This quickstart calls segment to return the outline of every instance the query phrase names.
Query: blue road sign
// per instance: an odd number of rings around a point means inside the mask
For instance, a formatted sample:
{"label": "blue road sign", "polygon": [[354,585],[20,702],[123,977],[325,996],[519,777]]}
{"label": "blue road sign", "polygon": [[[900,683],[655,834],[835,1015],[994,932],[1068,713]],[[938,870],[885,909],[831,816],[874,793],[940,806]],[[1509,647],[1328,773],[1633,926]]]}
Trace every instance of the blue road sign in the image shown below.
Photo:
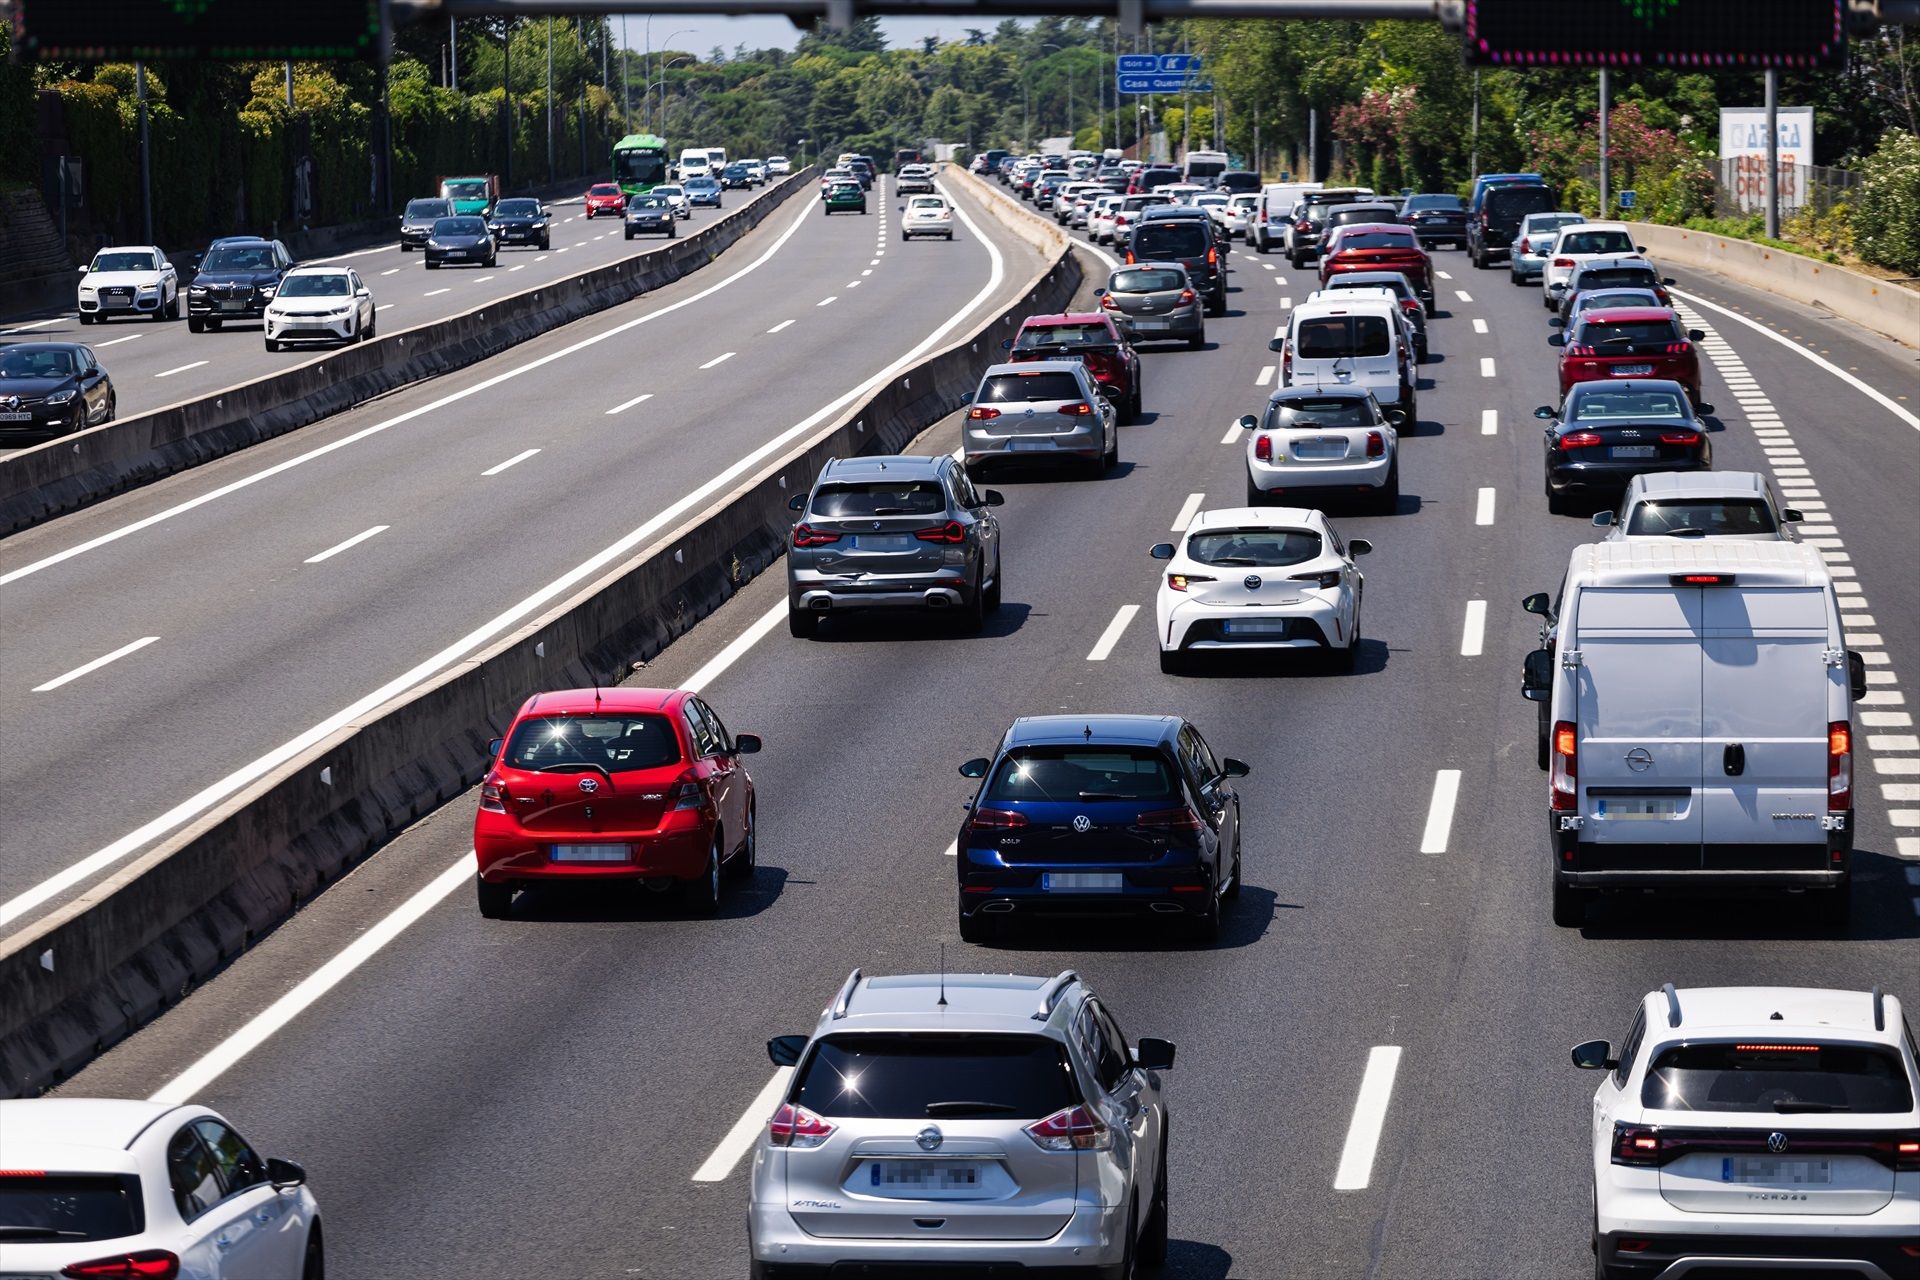
{"label": "blue road sign", "polygon": [[1158,57],[1158,72],[1162,74],[1191,74],[1199,72],[1202,65],[1202,55],[1182,54],[1163,54]]}
{"label": "blue road sign", "polygon": [[1621,190],[1619,194],[1619,207],[1624,210],[1637,208],[1637,190]]}
{"label": "blue road sign", "polygon": [[1211,81],[1205,81],[1182,75],[1139,75],[1119,74],[1116,78],[1117,92],[1129,94],[1164,94],[1185,93],[1212,94],[1214,87]]}
{"label": "blue road sign", "polygon": [[1121,54],[1117,60],[1117,71],[1121,74],[1152,74],[1158,70],[1159,58],[1151,54]]}

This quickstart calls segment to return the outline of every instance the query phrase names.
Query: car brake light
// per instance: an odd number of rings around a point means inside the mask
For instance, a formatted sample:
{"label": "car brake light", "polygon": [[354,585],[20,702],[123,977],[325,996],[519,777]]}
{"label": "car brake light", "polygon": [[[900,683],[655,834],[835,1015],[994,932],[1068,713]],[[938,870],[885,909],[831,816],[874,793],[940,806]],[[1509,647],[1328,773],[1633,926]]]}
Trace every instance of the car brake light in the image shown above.
{"label": "car brake light", "polygon": [[774,1146],[792,1148],[811,1148],[820,1146],[835,1130],[834,1126],[804,1108],[783,1102],[768,1122],[769,1139]]}
{"label": "car brake light", "polygon": [[1701,437],[1697,432],[1689,431],[1670,431],[1661,433],[1659,438],[1662,444],[1688,446],[1696,446],[1700,443]]}
{"label": "car brake light", "polygon": [[1422,308],[1422,304],[1418,298],[1402,298],[1401,303],[1402,309],[1410,313],[1418,313]]}
{"label": "car brake light", "polygon": [[915,536],[919,541],[952,544],[963,544],[966,540],[967,532],[965,527],[957,521],[949,521],[940,526],[925,528],[916,531]]}
{"label": "car brake light", "polygon": [[1264,461],[1272,461],[1273,455],[1272,440],[1270,436],[1263,433],[1257,436],[1254,443],[1254,455],[1257,460]]}
{"label": "car brake light", "polygon": [[1663,351],[1665,355],[1684,355],[1690,353],[1691,349],[1690,343],[1684,341],[1667,344]]}
{"label": "car brake light", "polygon": [[1830,722],[1828,733],[1828,805],[1829,809],[1846,809],[1851,807],[1852,777],[1851,723],[1845,721]]}
{"label": "car brake light", "polygon": [[1653,1168],[1662,1163],[1662,1144],[1658,1129],[1649,1126],[1615,1122],[1612,1149],[1612,1163]]}
{"label": "car brake light", "polygon": [[1126,263],[1130,265],[1134,264],[1136,260],[1134,255],[1130,249],[1126,256]]}
{"label": "car brake light", "polygon": [[1059,1111],[1027,1127],[1025,1131],[1042,1150],[1061,1152],[1087,1150],[1106,1150],[1112,1146],[1112,1135],[1110,1129],[1083,1106],[1073,1106]]}
{"label": "car brake light", "polygon": [[996,419],[1001,416],[1001,411],[994,408],[977,406],[970,409],[968,415],[969,420],[979,421]]}
{"label": "car brake light", "polygon": [[1551,809],[1557,811],[1570,811],[1576,808],[1577,784],[1577,728],[1573,722],[1559,721],[1554,726],[1551,741],[1551,760],[1550,777]]}
{"label": "car brake light", "polygon": [[705,799],[701,788],[697,781],[680,781],[669,795],[671,802],[669,807],[670,811],[680,811],[697,810],[703,807]]}
{"label": "car brake light", "polygon": [[1191,584],[1212,582],[1216,580],[1213,576],[1184,574],[1169,574],[1167,580],[1169,588],[1175,591],[1186,592]]}
{"label": "car brake light", "polygon": [[1602,438],[1597,432],[1585,431],[1578,431],[1559,437],[1555,443],[1555,447],[1563,450],[1596,446],[1602,443]]}
{"label": "car brake light", "polygon": [[1296,223],[1295,229],[1299,232],[1310,232],[1313,226],[1309,220],[1303,219]]}
{"label": "car brake light", "polygon": [[138,1252],[76,1263],[66,1266],[60,1273],[63,1277],[86,1278],[90,1280],[172,1280],[179,1275],[179,1258],[168,1250],[145,1250]]}
{"label": "car brake light", "polygon": [[1191,289],[1184,289],[1179,298],[1180,303],[1189,303],[1194,301],[1196,297],[1195,292]]}
{"label": "car brake light", "polygon": [[1101,298],[1101,304],[1104,309],[1117,309],[1117,305],[1112,295],[1110,294],[1103,294]]}
{"label": "car brake light", "polygon": [[1366,441],[1366,456],[1370,458],[1379,458],[1385,455],[1385,445],[1383,432],[1377,431],[1368,431]]}
{"label": "car brake light", "polygon": [[1293,357],[1290,338],[1284,344],[1282,353],[1281,376],[1281,381],[1284,386],[1290,380],[1291,366]]}
{"label": "car brake light", "polygon": [[1316,588],[1324,590],[1338,588],[1342,574],[1335,570],[1290,575],[1288,581],[1310,583]]}
{"label": "car brake light", "polygon": [[1190,807],[1182,806],[1161,810],[1151,811],[1138,815],[1134,825],[1148,828],[1199,831],[1203,825],[1201,818]]}
{"label": "car brake light", "polygon": [[1730,586],[1736,584],[1737,576],[1732,574],[1676,574],[1669,576],[1670,585],[1676,587],[1685,585],[1700,586]]}
{"label": "car brake light", "polygon": [[1573,259],[1565,257],[1559,257],[1554,260],[1553,266],[1557,268],[1571,268],[1576,265]]}
{"label": "car brake light", "polygon": [[[1896,1136],[1888,1143],[1891,1149],[1893,1167],[1898,1172],[1911,1172],[1920,1171],[1920,1133],[1904,1133]],[[1914,1256],[1920,1256],[1920,1248],[1909,1247],[1909,1252]]]}
{"label": "car brake light", "polygon": [[1056,411],[1059,415],[1070,416],[1091,416],[1093,412],[1092,407],[1085,402],[1076,402],[1071,404],[1062,405]]}
{"label": "car brake light", "polygon": [[970,822],[971,826],[989,829],[1011,829],[1029,826],[1029,820],[1021,812],[985,807],[973,810]]}
{"label": "car brake light", "polygon": [[1213,247],[1209,247],[1207,254],[1207,262],[1211,265],[1217,263],[1218,259],[1217,248]]}
{"label": "car brake light", "polygon": [[793,532],[793,545],[798,548],[822,546],[837,543],[841,537],[839,533],[817,530],[803,522],[795,526]]}
{"label": "car brake light", "polygon": [[483,783],[479,808],[484,811],[502,813],[506,811],[504,803],[506,792],[504,784],[500,782],[496,776]]}
{"label": "car brake light", "polygon": [[1519,250],[1523,255],[1529,255],[1532,251],[1529,239],[1523,238],[1520,243]]}

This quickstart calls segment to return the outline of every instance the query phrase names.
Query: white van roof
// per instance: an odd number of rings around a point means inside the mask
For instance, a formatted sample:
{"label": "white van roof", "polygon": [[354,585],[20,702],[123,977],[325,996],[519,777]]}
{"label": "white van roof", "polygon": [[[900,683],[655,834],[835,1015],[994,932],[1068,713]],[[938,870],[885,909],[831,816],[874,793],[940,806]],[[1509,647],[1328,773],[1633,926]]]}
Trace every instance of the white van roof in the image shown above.
{"label": "white van roof", "polygon": [[1606,542],[1581,545],[1573,551],[1569,565],[1569,585],[1618,587],[1671,585],[1672,574],[1734,574],[1739,585],[1782,586],[1813,586],[1829,584],[1831,578],[1817,549],[1799,543],[1715,540],[1659,542]]}
{"label": "white van roof", "polygon": [[1370,291],[1353,289],[1329,291],[1333,296],[1318,296],[1322,291],[1317,291],[1293,309],[1292,314],[1296,322],[1303,317],[1316,318],[1331,315],[1391,313],[1398,310],[1398,301],[1382,289],[1377,295]]}

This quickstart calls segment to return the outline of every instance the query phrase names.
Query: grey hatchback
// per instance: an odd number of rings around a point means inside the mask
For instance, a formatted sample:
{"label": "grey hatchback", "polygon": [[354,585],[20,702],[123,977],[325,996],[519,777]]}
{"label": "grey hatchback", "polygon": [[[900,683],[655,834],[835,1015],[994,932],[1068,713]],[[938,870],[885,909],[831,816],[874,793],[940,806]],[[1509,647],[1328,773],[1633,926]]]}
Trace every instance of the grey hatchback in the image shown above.
{"label": "grey hatchback", "polygon": [[1201,349],[1205,343],[1204,305],[1181,263],[1154,261],[1121,267],[1112,272],[1106,286],[1095,291],[1102,305],[1132,342],[1141,342],[1159,339],[1185,339],[1191,349]]}
{"label": "grey hatchback", "polygon": [[978,490],[951,455],[868,457],[830,460],[809,494],[793,496],[788,505],[801,516],[792,529],[787,564],[790,634],[811,638],[823,616],[854,610],[897,609],[942,611],[957,614],[968,627],[977,629],[1001,603],[1002,571],[999,522],[989,509],[1005,502],[999,492]]}
{"label": "grey hatchback", "polygon": [[1081,463],[1091,478],[1098,478],[1119,461],[1118,410],[1099,390],[1093,374],[1079,357],[992,365],[985,371],[964,421],[962,445],[967,474],[982,479],[990,465],[996,468],[1026,464]]}

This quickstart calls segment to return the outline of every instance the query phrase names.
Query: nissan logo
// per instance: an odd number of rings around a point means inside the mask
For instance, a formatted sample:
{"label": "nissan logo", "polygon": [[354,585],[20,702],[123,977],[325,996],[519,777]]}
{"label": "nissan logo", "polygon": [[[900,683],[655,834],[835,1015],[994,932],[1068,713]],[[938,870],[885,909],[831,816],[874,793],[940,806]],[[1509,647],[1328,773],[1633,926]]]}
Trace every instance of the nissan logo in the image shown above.
{"label": "nissan logo", "polygon": [[1770,1153],[1779,1154],[1787,1151],[1790,1141],[1784,1132],[1775,1131],[1769,1134],[1766,1139],[1766,1148]]}
{"label": "nissan logo", "polygon": [[1259,575],[1253,575],[1249,574],[1243,580],[1243,584],[1246,589],[1250,591],[1257,590],[1262,586],[1263,580]]}
{"label": "nissan logo", "polygon": [[578,782],[578,788],[582,793],[593,794],[599,789],[599,781],[592,777],[583,777]]}
{"label": "nissan logo", "polygon": [[1090,830],[1092,824],[1090,818],[1084,814],[1075,816],[1072,820],[1072,826],[1076,833],[1085,833]]}
{"label": "nissan logo", "polygon": [[937,1149],[942,1145],[944,1138],[942,1131],[936,1126],[929,1125],[921,1130],[916,1137],[916,1143],[923,1150],[931,1152]]}
{"label": "nissan logo", "polygon": [[1645,747],[1636,747],[1627,753],[1624,760],[1629,769],[1637,773],[1645,772],[1653,766],[1654,760],[1650,752]]}

